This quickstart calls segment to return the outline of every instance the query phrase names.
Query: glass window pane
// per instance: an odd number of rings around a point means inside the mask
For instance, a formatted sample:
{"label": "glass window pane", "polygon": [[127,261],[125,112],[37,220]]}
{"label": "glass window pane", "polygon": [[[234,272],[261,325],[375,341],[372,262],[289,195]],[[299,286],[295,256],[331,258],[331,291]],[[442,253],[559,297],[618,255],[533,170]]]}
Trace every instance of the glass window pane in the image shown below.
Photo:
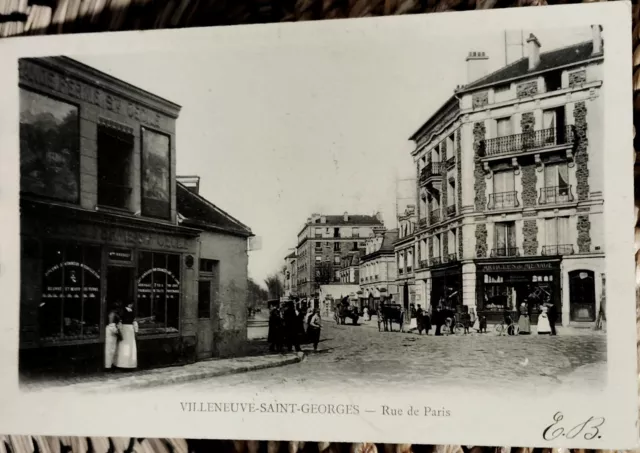
{"label": "glass window pane", "polygon": [[82,335],[82,269],[81,265],[83,260],[82,251],[82,247],[76,244],[71,244],[66,247],[65,260],[63,264],[64,288],[63,319],[63,329],[65,337],[71,337],[74,339],[80,339]]}
{"label": "glass window pane", "polygon": [[567,245],[571,243],[569,232],[569,217],[559,217],[557,220],[557,231],[558,229],[557,236],[558,244]]}
{"label": "glass window pane", "polygon": [[[180,297],[180,255],[167,255],[167,267],[168,271],[167,276],[167,287],[166,296],[167,309],[166,324],[168,328],[179,329]],[[212,272],[217,272],[217,262],[213,260]]]}
{"label": "glass window pane", "polygon": [[504,224],[496,224],[495,229],[495,240],[496,248],[501,249],[507,248],[506,247],[506,229]]}
{"label": "glass window pane", "polygon": [[553,165],[547,165],[544,167],[545,187],[555,187],[558,185],[557,182],[557,166]]}
{"label": "glass window pane", "polygon": [[557,228],[556,220],[555,218],[545,219],[545,225],[546,245],[557,245],[557,231],[556,226]]}
{"label": "glass window pane", "polygon": [[[559,164],[558,166],[557,164],[558,174],[558,185],[560,189],[566,189],[568,186],[568,168],[567,164]],[[565,193],[560,193],[560,195],[565,195]]]}
{"label": "glass window pane", "polygon": [[20,88],[20,154],[21,190],[27,192],[76,204],[79,196],[79,130],[78,110],[75,106],[38,94]]}
{"label": "glass window pane", "polygon": [[150,318],[152,315],[151,305],[152,307],[152,294],[153,274],[152,270],[153,266],[152,257],[152,253],[148,252],[140,252],[138,260],[137,302],[137,306],[136,315],[141,328],[143,328],[145,323],[143,318]]}
{"label": "glass window pane", "polygon": [[44,339],[55,339],[62,337],[62,318],[63,296],[63,274],[61,265],[64,260],[64,248],[61,244],[53,243],[45,243],[43,246],[43,269],[44,275],[43,288],[43,292],[38,312],[38,319],[41,337]]}
{"label": "glass window pane", "polygon": [[511,223],[506,224],[507,236],[507,247],[512,249],[516,247],[515,225],[513,222],[509,222]]}
{"label": "glass window pane", "polygon": [[154,217],[168,218],[170,214],[170,141],[169,136],[162,134],[143,128],[142,135],[142,214]]}
{"label": "glass window pane", "polygon": [[83,301],[83,337],[97,338],[100,333],[100,310],[101,306],[100,287],[101,280],[100,276],[101,266],[101,251],[100,247],[90,246],[84,246],[84,253],[83,280],[83,289],[82,293]]}

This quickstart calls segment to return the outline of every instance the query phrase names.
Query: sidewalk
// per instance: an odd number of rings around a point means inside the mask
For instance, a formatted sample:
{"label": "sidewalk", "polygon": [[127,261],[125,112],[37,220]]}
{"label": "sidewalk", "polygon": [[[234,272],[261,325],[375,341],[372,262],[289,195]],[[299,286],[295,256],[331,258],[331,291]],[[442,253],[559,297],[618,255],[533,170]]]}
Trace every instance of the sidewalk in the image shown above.
{"label": "sidewalk", "polygon": [[50,390],[54,388],[84,392],[97,392],[130,390],[170,385],[204,379],[289,365],[301,362],[304,358],[304,353],[289,353],[237,358],[209,360],[183,366],[128,372],[124,372],[120,374],[107,374],[88,377],[84,379],[57,379],[27,382],[22,384],[22,388],[27,391]]}

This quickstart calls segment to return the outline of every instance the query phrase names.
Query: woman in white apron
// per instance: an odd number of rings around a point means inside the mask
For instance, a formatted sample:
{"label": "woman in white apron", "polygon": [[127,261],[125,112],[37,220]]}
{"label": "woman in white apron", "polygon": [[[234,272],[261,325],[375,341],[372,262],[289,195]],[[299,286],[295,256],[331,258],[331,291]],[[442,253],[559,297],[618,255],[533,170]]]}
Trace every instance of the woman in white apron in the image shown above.
{"label": "woman in white apron", "polygon": [[548,312],[548,308],[546,305],[542,305],[540,309],[540,313],[538,317],[537,330],[537,334],[540,335],[544,334],[549,335],[551,334],[551,330],[547,312]]}
{"label": "woman in white apron", "polygon": [[115,363],[115,367],[123,369],[133,369],[137,368],[137,358],[136,335],[138,329],[138,325],[134,318],[133,308],[133,304],[128,304],[125,309],[122,315],[122,321],[119,327],[121,335],[121,339],[118,344]]}

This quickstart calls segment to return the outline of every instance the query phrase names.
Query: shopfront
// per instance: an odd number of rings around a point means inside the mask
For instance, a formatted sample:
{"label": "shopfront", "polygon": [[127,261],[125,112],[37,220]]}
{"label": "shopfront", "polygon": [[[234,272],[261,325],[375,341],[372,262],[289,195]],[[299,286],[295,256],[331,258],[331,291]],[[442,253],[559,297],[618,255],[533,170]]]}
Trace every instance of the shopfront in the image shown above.
{"label": "shopfront", "polygon": [[457,310],[462,304],[462,277],[461,266],[457,264],[456,265],[432,269],[430,273],[431,277],[430,304],[433,307],[440,305],[445,308],[453,310]]}
{"label": "shopfront", "polygon": [[499,322],[504,318],[505,312],[516,313],[521,304],[525,303],[533,323],[537,323],[537,318],[542,304],[547,303],[555,304],[558,316],[557,323],[562,324],[561,289],[561,273],[560,260],[545,260],[534,259],[509,262],[496,262],[480,261],[476,262],[477,274],[476,282],[477,292],[477,312],[479,316],[486,316],[489,322]]}
{"label": "shopfront", "polygon": [[197,290],[188,282],[197,281],[197,270],[193,264],[197,253],[197,230],[170,225],[144,225],[149,222],[121,218],[117,219],[110,214],[78,212],[68,208],[55,208],[35,203],[22,203],[22,263],[20,361],[21,371],[63,368],[79,372],[100,370],[103,360],[105,329],[109,311],[120,313],[128,303],[133,302],[135,316],[139,325],[138,346],[138,368],[195,361],[195,334],[192,327],[190,306]]}

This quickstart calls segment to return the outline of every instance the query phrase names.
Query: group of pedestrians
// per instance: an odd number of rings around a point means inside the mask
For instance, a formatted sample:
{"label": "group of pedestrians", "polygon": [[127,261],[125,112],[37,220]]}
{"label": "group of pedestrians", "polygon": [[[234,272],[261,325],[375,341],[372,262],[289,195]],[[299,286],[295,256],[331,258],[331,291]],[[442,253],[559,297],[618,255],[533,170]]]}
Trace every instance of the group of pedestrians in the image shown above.
{"label": "group of pedestrians", "polygon": [[[133,307],[133,303],[129,303],[122,309],[117,309],[109,312],[108,317],[105,338],[105,343],[104,366],[106,371],[117,370],[131,370],[137,368],[137,352],[136,337],[138,330],[138,325],[135,320]],[[121,303],[116,305],[120,307]]]}
{"label": "group of pedestrians", "polygon": [[299,302],[296,307],[295,301],[288,301],[282,304],[273,306],[270,310],[269,321],[268,341],[270,351],[275,352],[283,352],[285,348],[291,353],[294,349],[297,352],[301,351],[301,343],[312,343],[315,351],[317,351],[322,327],[320,312],[318,308],[308,307],[305,302]]}

